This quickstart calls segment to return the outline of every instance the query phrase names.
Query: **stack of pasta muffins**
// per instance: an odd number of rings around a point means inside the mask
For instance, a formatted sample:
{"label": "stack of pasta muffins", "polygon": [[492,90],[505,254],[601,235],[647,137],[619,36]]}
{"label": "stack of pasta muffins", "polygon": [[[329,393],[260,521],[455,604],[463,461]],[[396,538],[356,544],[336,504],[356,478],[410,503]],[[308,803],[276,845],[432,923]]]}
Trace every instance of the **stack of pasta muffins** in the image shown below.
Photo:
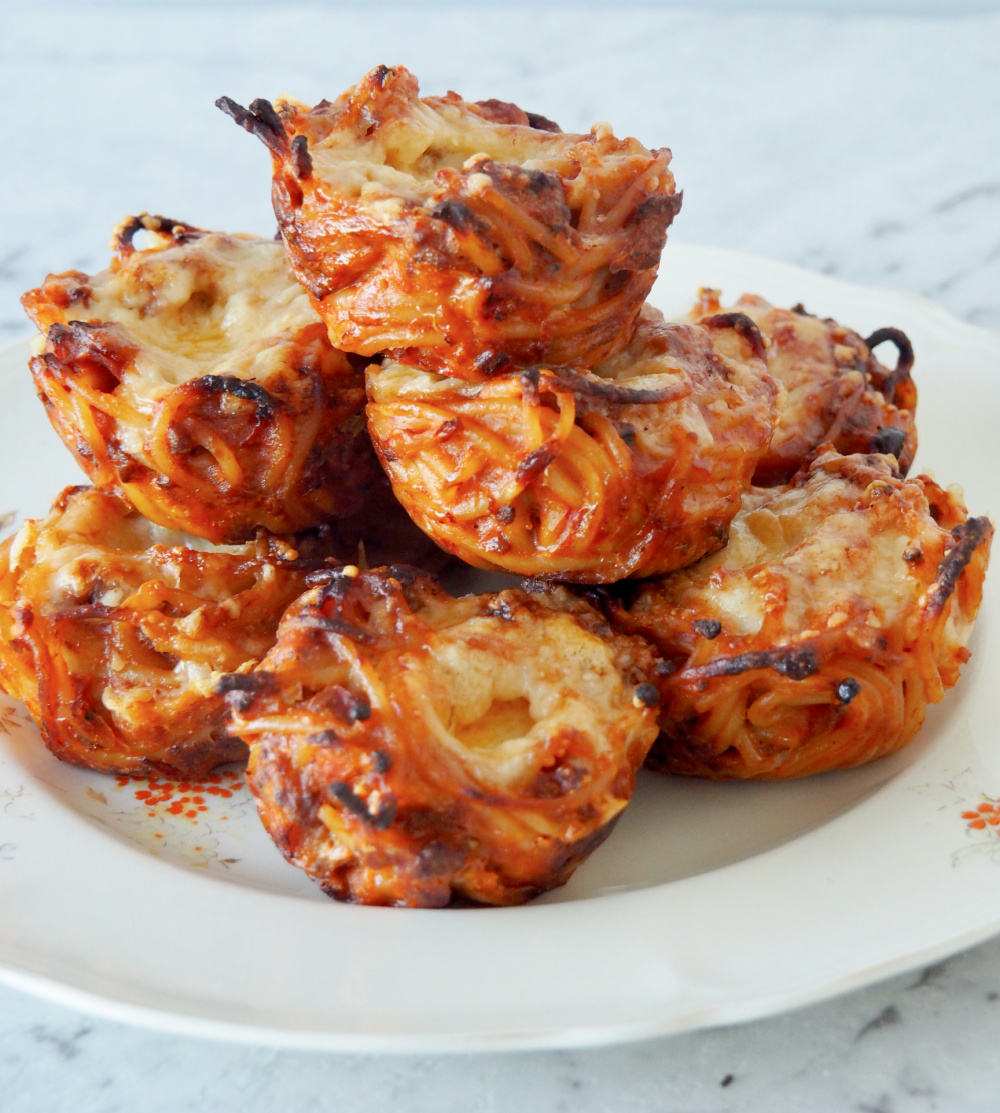
{"label": "stack of pasta muffins", "polygon": [[[506,102],[423,97],[406,69],[379,67],[334,102],[218,103],[270,149],[278,240],[218,233],[143,213],[116,228],[107,271],[53,275],[23,300],[41,335],[30,369],[53,426],[94,485],[64,490],[47,519],[27,522],[0,550],[0,682],[27,706],[56,757],[108,773],[198,775],[249,753],[247,776],[265,827],[285,856],[336,898],[380,905],[515,904],[563,882],[609,833],[632,795],[639,767],[712,778],[792,777],[855,765],[905,746],[957,675],[980,600],[993,526],[925,476],[906,478],[917,445],[911,343],[893,327],[864,339],[844,326],[747,295],[728,308],[706,288],[685,320],[669,321],[647,301],[679,202],[666,150],[650,150],[600,124],[582,136]],[[455,598],[434,577],[451,563],[527,577],[517,588]],[[888,342],[899,352],[891,370],[872,351]]]}

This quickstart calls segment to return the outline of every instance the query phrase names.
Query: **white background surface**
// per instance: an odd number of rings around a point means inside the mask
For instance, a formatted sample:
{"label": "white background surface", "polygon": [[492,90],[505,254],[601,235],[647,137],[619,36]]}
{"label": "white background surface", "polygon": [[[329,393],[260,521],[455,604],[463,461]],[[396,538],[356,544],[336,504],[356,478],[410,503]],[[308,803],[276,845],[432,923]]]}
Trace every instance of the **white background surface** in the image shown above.
{"label": "white background surface", "polygon": [[[0,339],[26,333],[16,298],[48,271],[103,266],[110,227],[125,214],[144,208],[201,225],[269,232],[266,152],[211,106],[221,92],[242,101],[288,91],[305,100],[334,95],[377,62],[405,62],[419,75],[425,91],[510,99],[577,129],[603,118],[651,146],[669,144],[686,202],[671,237],[771,255],[859,282],[894,286],[930,296],[970,322],[1000,328],[1000,14],[904,17],[893,3],[880,15],[798,13],[738,14],[728,4],[678,12],[673,6],[421,5],[413,9],[372,4],[321,8],[256,6],[0,7],[0,92],[5,109],[0,177]],[[1000,1108],[1000,940],[934,968],[795,1014],[739,1027],[604,1051],[440,1058],[383,1059],[279,1052],[198,1042],[95,1021],[0,988],[0,1109],[7,1110],[415,1110],[757,1110],[985,1111]]]}

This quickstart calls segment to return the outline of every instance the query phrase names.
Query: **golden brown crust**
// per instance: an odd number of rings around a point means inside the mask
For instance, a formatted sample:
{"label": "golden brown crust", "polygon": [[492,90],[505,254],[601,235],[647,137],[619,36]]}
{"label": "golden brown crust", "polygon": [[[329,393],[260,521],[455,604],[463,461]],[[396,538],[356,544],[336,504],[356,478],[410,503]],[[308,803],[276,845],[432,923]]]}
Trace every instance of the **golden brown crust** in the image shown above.
{"label": "golden brown crust", "polygon": [[245,746],[226,729],[224,700],[214,691],[218,676],[251,666],[271,648],[282,611],[305,587],[308,570],[322,565],[322,544],[309,560],[278,539],[262,535],[254,542],[211,552],[212,546],[191,547],[180,537],[150,524],[119,497],[89,488],[66,488],[47,519],[27,521],[17,535],[0,545],[0,682],[12,697],[23,700],[52,752],[62,760],[103,772],[141,776],[156,772],[186,777],[201,775],[220,763],[245,757]]}
{"label": "golden brown crust", "polygon": [[276,646],[252,674],[228,678],[234,730],[251,745],[248,779],[265,826],[283,853],[337,899],[373,904],[441,906],[458,897],[494,904],[516,904],[563,882],[606,835],[631,796],[636,772],[655,734],[655,689],[648,683],[653,657],[642,640],[614,634],[595,609],[558,588],[452,599],[414,569],[390,568],[352,575],[329,574],[285,614]]}
{"label": "golden brown crust", "polygon": [[618,140],[601,124],[588,135],[562,134],[552,122],[498,101],[470,104],[455,94],[420,99],[416,79],[404,68],[380,66],[332,104],[324,101],[310,109],[294,101],[255,101],[249,111],[222,97],[218,105],[267,144],[274,160],[273,203],[293,268],[328,325],[333,344],[366,357],[385,351],[402,362],[467,378],[537,363],[591,367],[625,346],[655,277],[667,228],[681,204],[668,168],[669,150],[649,151],[634,139]]}
{"label": "golden brown crust", "polygon": [[986,518],[968,518],[959,496],[924,477],[904,481],[889,456],[839,456],[828,447],[786,489],[753,489],[733,524],[728,548],[670,577],[642,585],[631,602],[612,605],[617,626],[653,640],[665,658],[660,682],[662,734],[651,754],[650,765],[665,771],[714,777],[777,778],[800,776],[863,763],[898,749],[912,739],[924,719],[927,703],[939,701],[969,656],[965,647],[980,600],[993,528]]}
{"label": "golden brown crust", "polygon": [[757,461],[766,450],[776,415],[776,386],[766,373],[761,336],[749,318],[734,314],[692,326],[665,323],[658,311],[646,309],[626,350],[589,373],[540,369],[498,375],[486,383],[472,384],[389,362],[368,368],[368,429],[397,496],[416,523],[442,546],[476,567],[597,584],[673,570],[720,546]]}
{"label": "golden brown crust", "polygon": [[[840,453],[887,453],[896,456],[902,475],[908,472],[918,444],[915,424],[916,388],[910,376],[914,356],[908,338],[897,329],[881,329],[866,340],[832,319],[821,319],[808,314],[801,305],[789,310],[778,308],[757,295],[743,295],[732,308],[753,318],[768,342],[768,370],[785,389],[786,403],[767,454],[758,465],[753,482],[761,487],[787,483],[823,443],[831,443]],[[718,290],[703,289],[693,315],[694,320],[721,312]],[[898,365],[891,372],[876,359],[872,349],[889,340],[898,348]]]}
{"label": "golden brown crust", "polygon": [[[380,473],[363,424],[364,378],[344,353],[335,350],[287,266],[280,244],[251,237],[207,233],[182,223],[145,215],[125,221],[117,231],[111,269],[91,277],[77,272],[51,276],[22,300],[27,311],[46,339],[45,350],[30,361],[35,385],[56,430],[93,483],[125,496],[154,522],[220,543],[250,539],[260,527],[279,534],[303,530],[366,506]],[[144,250],[134,249],[132,239],[141,228],[156,241]]]}

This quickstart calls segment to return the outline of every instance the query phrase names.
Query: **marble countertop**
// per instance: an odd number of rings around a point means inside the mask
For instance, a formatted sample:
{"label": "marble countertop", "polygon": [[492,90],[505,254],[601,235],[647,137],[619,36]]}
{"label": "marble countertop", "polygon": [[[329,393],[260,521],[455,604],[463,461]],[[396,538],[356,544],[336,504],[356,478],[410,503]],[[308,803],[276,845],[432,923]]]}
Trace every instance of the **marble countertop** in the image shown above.
{"label": "marble countertop", "polygon": [[[0,169],[0,343],[29,334],[17,297],[51,270],[103,267],[110,228],[124,215],[144,208],[210,227],[271,232],[264,154],[212,106],[222,92],[242,102],[288,90],[305,101],[336,93],[376,63],[402,61],[419,74],[424,89],[513,100],[577,130],[603,118],[650,146],[669,145],[685,200],[670,240],[717,245],[772,256],[857,282],[926,294],[969,322],[1000,329],[1000,13],[950,18],[780,13],[740,15],[725,7],[423,4],[417,10],[374,2],[367,5],[254,7],[162,5],[0,8],[0,90],[6,108]],[[190,1109],[193,1113],[311,1109],[591,1111],[956,1111],[994,1110],[1000,1090],[1000,943],[1000,938],[943,963],[796,1013],[738,1026],[604,1050],[449,1057],[370,1057],[287,1052],[202,1041],[119,1026],[0,987],[0,1109],[5,1113]]]}

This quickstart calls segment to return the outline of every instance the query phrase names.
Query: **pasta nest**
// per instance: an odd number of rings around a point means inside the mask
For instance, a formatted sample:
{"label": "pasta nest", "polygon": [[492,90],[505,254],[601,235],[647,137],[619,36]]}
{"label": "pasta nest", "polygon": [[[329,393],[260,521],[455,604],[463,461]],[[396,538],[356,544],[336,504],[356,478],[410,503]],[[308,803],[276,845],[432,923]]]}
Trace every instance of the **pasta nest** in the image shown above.
{"label": "pasta nest", "polygon": [[607,835],[633,792],[635,773],[657,733],[651,652],[643,640],[615,634],[596,610],[559,588],[533,595],[517,590],[453,599],[417,570],[394,567],[355,574],[330,574],[288,610],[275,647],[252,673],[231,676],[232,730],[248,742],[251,754],[247,775],[264,825],[286,857],[337,899],[370,904],[441,907],[456,897],[492,904],[517,904],[563,882]]}
{"label": "pasta nest", "polygon": [[653,640],[665,657],[660,684],[662,733],[651,754],[650,765],[664,771],[721,778],[786,778],[857,765],[895,751],[914,737],[929,705],[956,683],[981,595],[993,528],[987,518],[968,518],[957,489],[944,491],[926,476],[904,481],[890,456],[840,455],[828,447],[784,489],[753,489],[732,526],[728,548],[668,578],[642,585],[630,605],[615,606],[615,625]]}
{"label": "pasta nest", "polygon": [[[914,421],[917,395],[911,372],[915,357],[908,337],[898,329],[884,327],[865,339],[834,320],[816,318],[799,305],[790,310],[775,307],[760,296],[744,294],[732,308],[753,318],[768,342],[768,369],[785,389],[786,403],[767,454],[758,464],[753,483],[768,487],[787,483],[822,444],[830,443],[842,454],[880,452],[896,456],[901,473],[906,476],[917,448],[917,433]],[[702,289],[693,319],[722,312],[718,290]],[[888,341],[898,348],[897,366],[891,372],[876,359],[872,349]]]}
{"label": "pasta nest", "polygon": [[416,78],[404,68],[380,66],[335,101],[310,108],[294,100],[255,101],[248,110],[223,97],[216,103],[270,148],[274,171],[272,199],[292,266],[328,326],[335,346],[367,356],[385,351],[398,360],[468,378],[538,362],[589,367],[623,349],[654,280],[669,224],[680,207],[666,149],[649,151],[634,139],[617,140],[606,123],[585,134],[564,134],[553,122],[497,100],[469,103],[454,93],[420,99]]}
{"label": "pasta nest", "polygon": [[777,386],[767,373],[762,337],[751,319],[739,314],[721,314],[696,326],[666,323],[659,312],[647,307],[626,350],[587,373],[537,367],[474,384],[386,361],[368,369],[368,429],[396,495],[415,522],[443,547],[474,566],[532,576],[600,583],[672,570],[722,546],[756,464],[766,451],[778,410]]}
{"label": "pasta nest", "polygon": [[23,700],[50,750],[62,760],[107,773],[145,775],[155,771],[188,777],[201,775],[221,763],[246,756],[245,746],[227,730],[225,702],[215,689],[219,676],[253,666],[271,648],[282,611],[306,586],[306,571],[317,566],[287,544],[266,535],[241,546],[217,547],[153,526],[118,496],[80,486],[64,490],[47,519],[26,521],[19,532],[0,546],[0,682],[12,697]]}
{"label": "pasta nest", "polygon": [[[111,268],[92,277],[76,271],[54,276],[22,298],[25,308],[47,341],[30,363],[34,381],[54,427],[93,483],[125,496],[150,520],[218,543],[247,540],[260,526],[278,534],[303,530],[363,507],[380,472],[363,426],[363,375],[326,339],[325,330],[288,267],[280,243],[253,237],[204,232],[188,225],[145,215],[127,220],[116,230]],[[132,238],[143,229],[154,243],[136,250]]]}

